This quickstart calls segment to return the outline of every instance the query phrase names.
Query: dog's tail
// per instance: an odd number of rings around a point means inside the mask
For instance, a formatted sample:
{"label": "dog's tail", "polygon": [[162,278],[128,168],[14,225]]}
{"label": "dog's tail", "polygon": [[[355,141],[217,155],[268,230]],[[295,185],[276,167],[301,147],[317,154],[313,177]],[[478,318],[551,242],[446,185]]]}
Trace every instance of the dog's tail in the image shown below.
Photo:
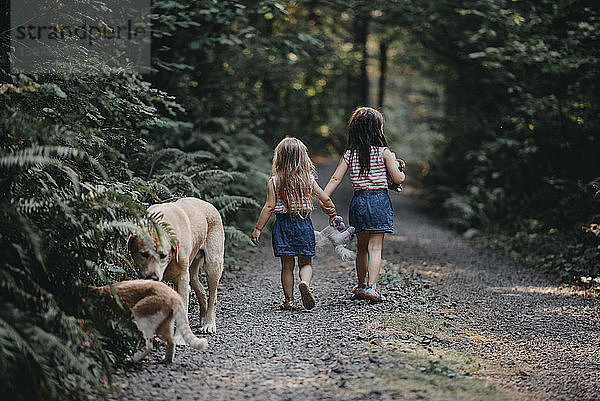
{"label": "dog's tail", "polygon": [[189,346],[198,350],[202,350],[206,348],[208,344],[207,339],[203,338],[199,338],[194,335],[189,325],[187,314],[184,309],[182,302],[177,302],[173,308],[173,313],[174,319],[178,329],[181,333],[185,341]]}

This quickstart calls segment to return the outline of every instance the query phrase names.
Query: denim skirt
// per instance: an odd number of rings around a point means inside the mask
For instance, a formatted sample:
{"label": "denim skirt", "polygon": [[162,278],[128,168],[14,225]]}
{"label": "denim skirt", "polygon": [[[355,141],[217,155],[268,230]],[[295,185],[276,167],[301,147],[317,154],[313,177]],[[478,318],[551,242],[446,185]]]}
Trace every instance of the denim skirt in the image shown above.
{"label": "denim skirt", "polygon": [[276,214],[276,219],[272,231],[272,243],[275,256],[300,256],[313,257],[315,254],[315,237],[313,225],[310,216],[302,217],[296,214],[293,215],[285,213]]}
{"label": "denim skirt", "polygon": [[386,188],[374,189],[356,190],[349,206],[349,222],[351,226],[355,227],[356,232],[384,232],[389,233],[393,232],[393,220],[394,214],[392,204]]}

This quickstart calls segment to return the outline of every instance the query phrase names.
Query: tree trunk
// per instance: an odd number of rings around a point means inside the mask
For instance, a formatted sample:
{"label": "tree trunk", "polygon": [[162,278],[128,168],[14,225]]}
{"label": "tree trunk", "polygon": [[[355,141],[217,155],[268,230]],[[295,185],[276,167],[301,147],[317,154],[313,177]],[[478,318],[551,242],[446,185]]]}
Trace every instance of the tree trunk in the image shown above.
{"label": "tree trunk", "polygon": [[385,84],[387,65],[387,54],[388,46],[387,42],[382,40],[379,47],[379,65],[380,69],[379,80],[378,96],[378,100],[377,104],[380,109],[384,107]]}
{"label": "tree trunk", "polygon": [[[264,72],[262,82],[263,80],[263,99],[270,107],[274,107],[278,102],[278,100],[275,88],[271,79],[271,72],[268,68]],[[265,21],[265,26],[263,30],[265,37],[271,37],[273,34],[273,24],[272,20]]]}
{"label": "tree trunk", "polygon": [[362,52],[362,57],[360,61],[359,93],[358,102],[360,106],[364,106],[368,105],[369,97],[369,80],[367,70],[368,54],[367,49],[367,45],[369,22],[369,16],[368,12],[358,13],[356,25],[355,43]]}

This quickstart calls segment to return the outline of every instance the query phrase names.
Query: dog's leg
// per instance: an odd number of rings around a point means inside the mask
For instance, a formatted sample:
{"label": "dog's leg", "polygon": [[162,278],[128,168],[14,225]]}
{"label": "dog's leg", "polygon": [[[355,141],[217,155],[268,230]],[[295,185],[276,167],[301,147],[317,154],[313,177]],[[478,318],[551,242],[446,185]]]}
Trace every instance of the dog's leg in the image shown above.
{"label": "dog's leg", "polygon": [[151,351],[153,346],[152,341],[152,339],[146,337],[145,340],[145,347],[144,349],[137,352],[133,355],[132,359],[134,362],[138,362],[145,358],[150,352]]}
{"label": "dog's leg", "polygon": [[156,323],[153,319],[149,319],[145,316],[144,309],[152,301],[151,297],[147,297],[133,307],[132,310],[134,320],[138,328],[142,333],[145,340],[145,348],[135,353],[132,358],[134,362],[138,362],[145,358],[150,353],[153,348],[153,339],[156,327]]}
{"label": "dog's leg", "polygon": [[201,332],[208,333],[214,333],[216,330],[216,315],[217,293],[217,289],[221,276],[221,272],[217,273],[219,274],[214,274],[208,277],[208,288],[209,292],[208,301],[208,307],[207,312],[202,324]]}
{"label": "dog's leg", "polygon": [[166,353],[162,363],[172,363],[174,359],[175,351],[175,344],[173,336],[172,327],[173,314],[169,314],[171,315],[158,327],[157,331],[157,335],[161,340],[165,342],[166,346]]}
{"label": "dog's leg", "polygon": [[208,333],[214,333],[216,330],[216,315],[217,293],[217,288],[223,271],[224,253],[224,235],[222,227],[214,227],[207,235],[205,250],[205,269],[207,277],[207,281],[209,294],[208,299],[208,309],[202,325],[201,332]]}
{"label": "dog's leg", "polygon": [[[189,263],[185,259],[185,264],[181,263],[182,266],[186,266],[186,268],[182,274],[177,279],[175,283],[176,289],[183,301],[184,305],[184,310],[187,315],[188,311],[189,301],[190,283]],[[186,345],[184,338],[177,327],[175,330],[175,345]]]}
{"label": "dog's leg", "polygon": [[195,258],[190,267],[190,283],[195,293],[199,303],[200,309],[200,317],[203,318],[206,316],[207,310],[207,306],[206,293],[204,287],[200,281],[199,276],[200,266],[204,265],[205,258],[204,255],[204,251],[201,250]]}

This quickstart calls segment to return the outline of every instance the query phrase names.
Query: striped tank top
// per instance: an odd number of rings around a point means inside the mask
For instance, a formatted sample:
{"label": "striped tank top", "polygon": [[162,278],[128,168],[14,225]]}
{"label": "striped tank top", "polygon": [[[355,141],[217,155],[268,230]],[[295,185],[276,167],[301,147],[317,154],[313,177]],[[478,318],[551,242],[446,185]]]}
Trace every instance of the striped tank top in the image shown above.
{"label": "striped tank top", "polygon": [[380,147],[372,146],[370,156],[370,173],[359,177],[360,169],[358,150],[346,150],[343,156],[343,158],[349,166],[350,174],[350,179],[354,190],[375,189],[388,188],[387,178],[386,174],[387,172],[383,158],[383,153],[386,147]]}
{"label": "striped tank top", "polygon": [[[299,210],[302,210],[301,215],[305,215],[309,213],[313,210],[312,193],[312,188],[311,193],[307,196],[301,199],[300,204]],[[279,214],[284,213],[288,213],[284,205],[277,192],[276,185],[276,181],[274,176],[272,176],[273,185],[275,190],[275,202],[274,213]],[[311,189],[315,179],[311,175]]]}

